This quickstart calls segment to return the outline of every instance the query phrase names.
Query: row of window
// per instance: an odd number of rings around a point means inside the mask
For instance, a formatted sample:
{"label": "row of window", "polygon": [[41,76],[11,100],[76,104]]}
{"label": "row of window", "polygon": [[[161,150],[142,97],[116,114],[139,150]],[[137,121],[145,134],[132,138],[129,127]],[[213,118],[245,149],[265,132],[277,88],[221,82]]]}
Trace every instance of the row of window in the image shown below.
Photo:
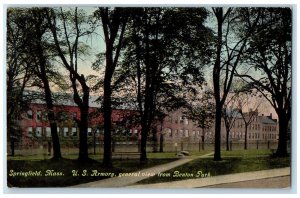
{"label": "row of window", "polygon": [[183,116],[178,116],[172,117],[174,118],[168,116],[166,119],[167,122],[176,123],[185,124],[183,125],[188,125],[189,123],[189,122],[188,118],[187,118]]}
{"label": "row of window", "polygon": [[[51,128],[49,127],[38,127],[32,128],[34,127],[28,127],[27,130],[27,136],[30,137],[34,136],[37,137],[43,137],[41,136],[51,137]],[[76,127],[72,127],[70,128],[66,127],[60,128],[58,126],[57,130],[60,135],[62,133],[63,136],[66,137],[72,136],[75,137],[78,135],[78,130]],[[88,136],[92,136],[92,128],[88,128]],[[96,134],[100,135],[100,132],[97,128],[96,133]]]}
{"label": "row of window", "polygon": [[276,131],[276,126],[265,126],[261,129],[264,131]]}
{"label": "row of window", "polygon": [[264,134],[256,133],[249,133],[248,138],[251,139],[259,139],[261,138],[260,134],[261,136],[262,134],[262,139],[268,140],[266,139],[270,140],[274,140],[277,139],[277,135],[274,133],[265,134],[263,133]]}
{"label": "row of window", "polygon": [[[260,129],[260,124],[250,124],[248,127],[249,130],[254,130],[259,131]],[[234,122],[233,124],[233,128],[239,129],[240,127],[241,129],[244,128],[244,123],[242,122],[237,121],[237,123]],[[226,123],[222,122],[222,126],[225,127],[225,124]],[[274,131],[270,129],[266,130],[265,131]],[[275,130],[276,132],[276,126],[273,126]],[[263,126],[263,130],[264,132],[264,127]]]}
{"label": "row of window", "polygon": [[195,137],[199,137],[200,135],[200,131],[193,131],[190,133],[189,134],[189,130],[185,129],[184,131],[184,129],[176,130],[172,131],[171,129],[167,128],[165,130],[167,135],[170,137],[190,137],[188,136]]}
{"label": "row of window", "polygon": [[[166,120],[168,122],[174,123],[178,123],[186,125],[190,124],[189,123],[189,119],[183,116],[176,116],[174,117],[167,117]],[[253,130],[260,131],[261,129],[261,128],[260,124],[254,123],[253,123],[249,125],[248,128],[251,131],[255,131]],[[238,129],[239,128],[244,128],[244,123],[242,121],[238,121],[235,123],[233,123],[233,127]],[[276,126],[263,126],[262,129],[262,131],[276,131]],[[224,128],[225,126],[224,122],[223,121],[222,124]],[[198,121],[195,121],[196,126],[198,123]]]}
{"label": "row of window", "polygon": [[[43,137],[41,136],[51,137],[51,128],[49,127],[38,127],[32,128],[34,127],[28,127],[27,130],[27,136],[30,137],[34,136],[37,137]],[[67,137],[71,136],[76,137],[78,134],[78,128],[74,127],[68,128],[70,127],[66,127],[60,128],[58,127],[57,129],[58,133],[64,135],[62,136]],[[94,132],[96,136],[99,136],[100,132],[100,131],[101,130],[97,129],[88,128],[88,136],[93,136],[93,134]],[[137,129],[131,130],[133,129],[129,129],[128,132],[129,135],[133,134],[137,135],[138,134],[138,130]],[[116,130],[115,133],[117,134],[121,133],[125,134],[125,132],[123,132],[127,130],[120,131],[122,130]],[[104,132],[102,131],[101,131],[102,134]]]}
{"label": "row of window", "polygon": [[[27,113],[27,118],[31,120],[42,121],[47,121],[48,119],[47,112],[40,110],[38,110],[37,109],[35,117],[32,110],[28,110]],[[62,119],[73,118],[77,117],[77,113],[75,112],[65,113],[67,112],[62,112],[58,113],[58,116]]]}
{"label": "row of window", "polygon": [[[190,135],[188,130],[182,130],[184,129],[179,130],[176,130],[172,131],[171,129],[167,128],[165,130],[169,137],[190,137],[188,136],[195,137],[200,137],[200,131],[192,131],[192,132]],[[277,135],[274,133],[265,134],[255,133],[249,133],[248,135],[248,139],[260,139],[262,136],[262,139],[269,139],[269,140],[273,139],[273,140],[277,139]],[[244,133],[240,132],[231,132],[229,136],[230,138],[239,139],[243,139],[244,137]],[[214,135],[213,134],[212,132],[205,132],[205,138],[210,138]]]}

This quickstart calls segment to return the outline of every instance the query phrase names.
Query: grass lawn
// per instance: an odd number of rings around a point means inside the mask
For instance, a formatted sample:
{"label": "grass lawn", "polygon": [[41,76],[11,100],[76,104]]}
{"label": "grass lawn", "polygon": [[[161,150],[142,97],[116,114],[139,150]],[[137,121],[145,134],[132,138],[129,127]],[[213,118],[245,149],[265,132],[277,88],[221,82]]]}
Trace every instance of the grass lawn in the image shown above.
{"label": "grass lawn", "polygon": [[[177,153],[173,152],[164,152],[162,153],[158,152],[154,153],[150,152],[146,154],[149,159],[157,159],[161,158],[165,159],[172,158],[178,158],[177,155]],[[195,151],[197,152],[193,151],[188,153],[191,155],[189,156],[199,156],[212,152],[210,151],[199,151],[201,152]]]}
{"label": "grass lawn", "polygon": [[[108,169],[103,167],[101,161],[91,160],[83,164],[79,164],[77,160],[71,159],[63,159],[58,161],[50,160],[51,159],[42,160],[32,157],[31,156],[31,160],[26,160],[18,158],[18,160],[14,160],[8,159],[7,164],[7,174],[8,186],[13,187],[63,187],[68,186],[99,180],[113,176],[112,174],[117,175],[121,172],[123,173],[132,172],[142,169],[157,165],[167,163],[176,160],[176,158],[172,159],[149,159],[147,165],[142,165],[139,163],[139,159],[125,160],[113,160],[113,164],[114,168]],[[93,170],[95,170],[99,173],[105,173],[106,175],[93,176]],[[32,176],[31,173],[37,171],[38,175]],[[23,174],[20,176],[15,174]],[[12,170],[15,175],[13,175]],[[85,172],[87,174],[85,177]],[[31,176],[27,175],[30,174]]]}
{"label": "grass lawn", "polygon": [[217,162],[212,160],[212,158],[207,158],[197,159],[183,165],[167,171],[162,174],[157,175],[148,179],[138,182],[138,184],[148,184],[153,183],[168,182],[180,180],[198,178],[210,176],[215,176],[229,174],[262,170],[272,169],[277,168],[290,167],[290,157],[282,158],[274,158],[270,157],[270,151],[266,150],[262,151],[258,150],[249,150],[247,151],[223,151],[222,156],[223,160]]}

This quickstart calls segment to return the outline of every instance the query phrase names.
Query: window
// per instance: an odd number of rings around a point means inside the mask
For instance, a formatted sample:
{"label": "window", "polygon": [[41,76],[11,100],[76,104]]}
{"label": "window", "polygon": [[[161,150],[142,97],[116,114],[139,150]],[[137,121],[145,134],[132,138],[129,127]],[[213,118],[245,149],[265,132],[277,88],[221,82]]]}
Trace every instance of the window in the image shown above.
{"label": "window", "polygon": [[95,136],[98,137],[100,136],[100,129],[97,129],[96,132]]}
{"label": "window", "polygon": [[181,115],[179,118],[180,123],[183,123],[183,117]]}
{"label": "window", "polygon": [[76,112],[72,112],[71,115],[73,119],[76,118],[77,118],[77,113]]}
{"label": "window", "polygon": [[180,130],[179,133],[179,137],[182,137],[183,135],[183,130]]}
{"label": "window", "polygon": [[88,128],[88,136],[92,136],[92,128]]}
{"label": "window", "polygon": [[192,133],[192,136],[196,136],[196,132],[194,130]]}
{"label": "window", "polygon": [[32,110],[28,110],[27,113],[27,118],[29,119],[33,119],[33,114]]}
{"label": "window", "polygon": [[42,127],[36,127],[36,132],[35,130],[36,137],[41,137],[42,135]]}
{"label": "window", "polygon": [[77,136],[77,128],[73,127],[72,128],[72,136]]}
{"label": "window", "polygon": [[46,127],[46,137],[51,137],[51,128],[50,127]]}
{"label": "window", "polygon": [[37,111],[37,116],[36,114],[37,118],[37,121],[42,121],[42,111]]}
{"label": "window", "polygon": [[189,137],[189,131],[187,130],[185,130],[185,137]]}
{"label": "window", "polygon": [[64,133],[64,135],[65,137],[69,136],[69,129],[66,127],[64,127],[64,132],[63,130]]}
{"label": "window", "polygon": [[177,137],[178,135],[178,130],[175,130],[174,133],[174,137]]}
{"label": "window", "polygon": [[188,123],[188,118],[184,118],[183,122],[184,122],[185,125],[188,125],[189,121]]}
{"label": "window", "polygon": [[28,137],[32,137],[33,131],[33,127],[28,127],[27,130],[27,135]]}
{"label": "window", "polygon": [[45,111],[43,111],[41,117],[42,115],[41,120],[47,121],[48,119],[48,113]]}

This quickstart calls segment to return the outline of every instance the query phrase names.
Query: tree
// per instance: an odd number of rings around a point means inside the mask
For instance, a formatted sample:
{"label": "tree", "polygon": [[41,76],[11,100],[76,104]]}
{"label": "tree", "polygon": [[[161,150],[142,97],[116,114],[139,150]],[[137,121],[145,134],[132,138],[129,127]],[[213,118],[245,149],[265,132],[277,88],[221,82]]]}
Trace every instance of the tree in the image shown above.
{"label": "tree", "polygon": [[111,130],[112,126],[111,119],[112,109],[111,105],[112,85],[112,80],[120,55],[121,48],[123,44],[123,38],[128,18],[128,14],[124,11],[127,9],[117,8],[112,9],[108,8],[99,8],[95,13],[96,17],[101,18],[102,25],[105,41],[106,48],[105,53],[105,58],[106,62],[104,78],[103,86],[104,86],[103,104],[104,122],[104,150],[103,165],[107,167],[112,167],[111,134]]}
{"label": "tree", "polygon": [[[244,52],[247,44],[248,38],[251,34],[256,24],[258,19],[259,13],[255,13],[252,17],[255,18],[252,20],[244,21],[244,23],[239,23],[241,22],[240,18],[244,15],[250,16],[249,10],[245,9],[233,8],[223,8],[220,7],[212,9],[215,17],[217,25],[216,38],[216,44],[215,42],[216,49],[214,57],[213,74],[214,97],[216,106],[215,107],[215,142],[214,161],[221,161],[221,127],[222,109],[231,87],[236,69],[241,62],[242,55]],[[246,27],[243,34],[238,34],[241,37],[237,37],[237,31],[241,27]]]}
{"label": "tree", "polygon": [[239,110],[236,108],[237,106],[238,97],[240,97],[236,94],[233,93],[228,95],[231,95],[229,96],[224,104],[222,112],[222,116],[223,118],[226,131],[226,150],[228,151],[230,150],[229,143],[229,138],[232,127],[234,127],[236,119],[240,116],[239,114]]}
{"label": "tree", "polygon": [[57,124],[55,115],[54,111],[54,107],[52,93],[49,80],[52,77],[61,77],[51,67],[50,61],[50,57],[51,45],[44,40],[46,40],[44,37],[48,30],[48,25],[45,19],[44,14],[44,10],[39,8],[33,8],[31,9],[26,9],[27,14],[27,18],[23,18],[23,22],[28,24],[30,28],[26,30],[30,38],[30,45],[26,46],[26,50],[29,58],[31,55],[30,64],[30,69],[34,75],[36,75],[41,82],[40,86],[44,91],[44,99],[46,103],[48,119],[50,123],[51,132],[51,136],[53,144],[53,159],[60,159],[61,155],[59,139],[57,129]]}
{"label": "tree", "polygon": [[[262,12],[258,24],[250,38],[249,46],[247,47],[247,51],[245,64],[249,66],[246,72],[240,72],[239,76],[247,82],[254,88],[273,106],[278,116],[279,122],[279,139],[276,154],[278,157],[287,156],[287,129],[291,116],[291,69],[292,47],[292,16],[290,8],[253,8],[251,12],[255,13]],[[249,20],[249,18],[245,18],[244,20]]]}
{"label": "tree", "polygon": [[24,48],[28,43],[28,37],[27,33],[25,29],[19,27],[19,24],[22,20],[17,10],[12,8],[7,10],[7,50],[6,48],[7,56],[7,66],[6,75],[7,85],[6,90],[7,98],[7,132],[10,143],[11,149],[11,155],[14,156],[15,152],[15,142],[20,140],[21,135],[21,131],[17,125],[19,116],[26,106],[26,102],[23,97],[25,88],[32,75],[27,66],[27,62],[25,60],[28,58],[25,53]]}
{"label": "tree", "polygon": [[198,127],[202,129],[202,134],[201,138],[202,144],[202,149],[204,149],[205,135],[205,130],[211,128],[213,124],[214,114],[215,105],[213,101],[212,102],[213,95],[212,91],[207,89],[206,89],[203,94],[201,98],[197,94],[196,98],[189,103],[187,112],[185,112],[185,113],[189,119],[194,120],[197,124],[198,122]]}
{"label": "tree", "polygon": [[245,133],[244,142],[244,149],[247,150],[248,142],[247,144],[248,136],[248,128],[252,122],[256,120],[258,116],[258,111],[260,104],[261,106],[262,101],[261,97],[255,98],[255,95],[252,95],[249,91],[244,92],[240,92],[238,95],[239,100],[238,101],[238,110],[241,116],[244,123],[245,129],[244,135]]}
{"label": "tree", "polygon": [[136,89],[135,95],[137,103],[137,108],[140,114],[141,132],[141,155],[140,159],[141,163],[147,163],[146,147],[148,134],[155,120],[159,119],[163,119],[164,112],[181,107],[186,104],[186,99],[191,92],[195,92],[195,86],[202,84],[204,79],[201,68],[209,60],[210,50],[207,40],[211,40],[211,32],[203,24],[208,14],[206,10],[201,8],[197,9],[174,8],[142,8],[138,13],[130,24],[128,32],[126,36],[127,47],[124,53],[124,65],[129,65],[125,68],[131,68],[121,72],[132,78],[124,80],[129,84],[133,84]]}
{"label": "tree", "polygon": [[88,160],[88,149],[87,138],[89,107],[89,99],[90,89],[87,83],[87,80],[85,76],[78,71],[78,60],[80,56],[86,53],[89,47],[83,43],[81,39],[92,34],[95,28],[92,18],[88,16],[83,10],[78,10],[78,8],[65,9],[61,8],[59,9],[50,9],[45,12],[50,28],[57,53],[64,67],[69,73],[69,80],[70,80],[73,93],[73,97],[74,101],[78,106],[80,110],[80,119],[74,118],[79,128],[79,155],[78,159],[80,162],[84,162]]}

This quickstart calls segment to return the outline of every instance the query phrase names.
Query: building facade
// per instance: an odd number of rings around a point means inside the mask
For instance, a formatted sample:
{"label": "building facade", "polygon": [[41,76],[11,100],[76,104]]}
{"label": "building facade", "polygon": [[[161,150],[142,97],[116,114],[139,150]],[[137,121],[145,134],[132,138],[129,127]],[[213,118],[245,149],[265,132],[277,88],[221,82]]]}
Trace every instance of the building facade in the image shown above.
{"label": "building facade", "polygon": [[[35,147],[43,142],[51,140],[51,133],[50,124],[47,117],[47,109],[45,104],[37,103],[32,103],[27,111],[22,114],[19,123],[22,135],[21,136],[20,144],[26,147]],[[75,120],[80,118],[80,111],[78,107],[74,105],[55,105],[54,109],[57,120],[57,130],[61,142],[73,142],[75,146],[78,144],[79,134],[79,129]],[[114,138],[124,134],[128,140],[134,141],[140,138],[139,135],[140,127],[130,120],[135,116],[137,111],[120,109],[114,109],[112,112],[112,134]],[[89,117],[88,138],[96,138],[98,142],[103,140],[103,135],[104,133],[103,128],[104,120],[103,115],[100,111],[99,107],[92,106],[89,110],[90,118]]]}
{"label": "building facade", "polygon": [[[167,142],[178,142],[182,141],[197,142],[202,141],[208,143],[214,143],[214,134],[215,130],[214,125],[214,120],[211,121],[211,127],[206,129],[199,128],[198,122],[187,118],[184,114],[182,110],[178,110],[173,112],[170,112],[163,122],[162,131],[161,131],[164,135],[164,140]],[[268,116],[258,114],[254,116],[252,121],[248,124],[247,131],[247,139],[249,143],[258,141],[265,142],[271,141],[274,142],[278,141],[278,133],[279,133],[277,120],[272,118],[272,113]],[[229,140],[235,142],[244,142],[245,138],[245,122],[241,116],[237,116],[232,124],[229,135]],[[224,142],[226,141],[226,129],[224,120],[222,117],[221,126],[221,141]],[[246,122],[247,120],[247,114],[246,116]]]}
{"label": "building facade", "polygon": [[[184,142],[197,143],[201,142],[214,144],[214,120],[211,120],[211,127],[204,129],[200,128],[197,121],[192,120],[185,116],[182,109],[175,111],[169,112],[162,122],[157,123],[157,142],[162,136],[165,143],[173,143]],[[39,103],[32,103],[27,111],[21,117],[19,123],[22,133],[20,144],[26,147],[35,147],[43,142],[51,141],[51,131],[49,122],[47,119],[47,109],[45,104]],[[112,112],[112,133],[113,141],[120,142],[125,141],[134,143],[138,143],[141,137],[140,134],[141,128],[139,124],[134,121],[134,117],[139,115],[136,110],[120,109],[114,109]],[[61,143],[67,142],[77,146],[79,137],[79,130],[75,119],[80,119],[80,110],[75,104],[66,102],[62,105],[55,105],[54,110],[57,117],[58,128],[58,133]],[[263,142],[278,142],[278,125],[277,120],[272,119],[272,115],[266,116],[257,114],[248,126],[247,140],[249,143],[258,141]],[[88,135],[88,139],[95,139],[99,142],[103,141],[103,126],[104,122],[103,115],[100,111],[99,105],[90,103],[90,113]],[[241,116],[236,116],[229,134],[229,140],[236,143],[243,143],[245,139],[245,123]],[[225,144],[226,138],[226,129],[223,117],[221,127],[221,142]],[[152,141],[150,137],[148,141]]]}

